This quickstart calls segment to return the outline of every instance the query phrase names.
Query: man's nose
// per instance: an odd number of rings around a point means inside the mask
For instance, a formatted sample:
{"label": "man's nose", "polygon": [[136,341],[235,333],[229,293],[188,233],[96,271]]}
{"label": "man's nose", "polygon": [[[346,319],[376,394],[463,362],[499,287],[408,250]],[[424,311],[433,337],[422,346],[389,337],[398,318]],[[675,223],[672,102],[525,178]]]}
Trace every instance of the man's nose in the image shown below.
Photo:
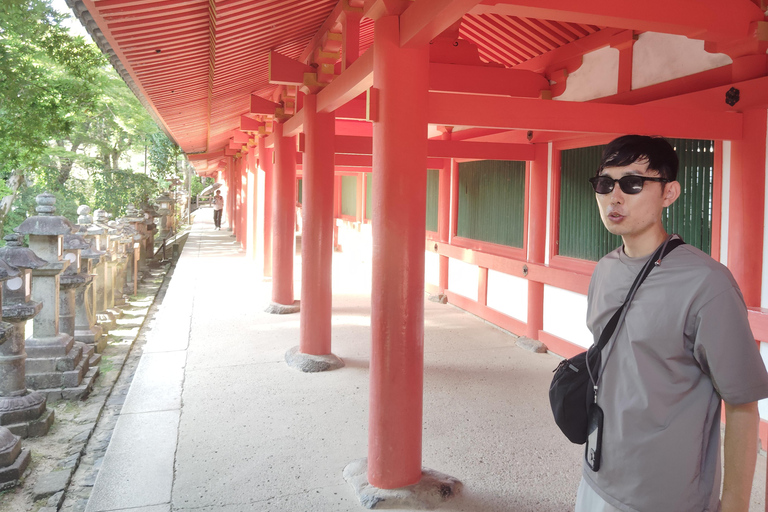
{"label": "man's nose", "polygon": [[613,190],[609,194],[610,204],[619,204],[623,203],[624,195],[623,191],[621,191],[619,184],[615,182]]}

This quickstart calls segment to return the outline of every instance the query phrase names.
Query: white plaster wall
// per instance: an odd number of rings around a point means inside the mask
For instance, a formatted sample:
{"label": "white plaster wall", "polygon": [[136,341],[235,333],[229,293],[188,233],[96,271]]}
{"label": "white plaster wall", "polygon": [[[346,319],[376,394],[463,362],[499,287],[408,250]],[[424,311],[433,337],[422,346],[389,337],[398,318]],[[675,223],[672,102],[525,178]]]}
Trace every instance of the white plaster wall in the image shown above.
{"label": "white plaster wall", "polygon": [[[763,399],[758,402],[760,417],[764,419],[768,419],[768,399]],[[768,367],[768,343],[762,342],[760,344],[760,352],[764,362]]]}
{"label": "white plaster wall", "polygon": [[439,285],[439,254],[429,251],[425,251],[425,282],[437,286]]}
{"label": "white plaster wall", "polygon": [[729,219],[730,179],[731,149],[731,141],[724,141],[722,155],[722,186],[721,209],[721,230],[720,253],[720,262],[727,266],[728,256]]}
{"label": "white plaster wall", "polygon": [[593,336],[586,326],[587,296],[548,285],[544,285],[544,307],[543,330],[551,334],[585,348],[589,347],[593,342]]}
{"label": "white plaster wall", "polygon": [[616,49],[606,47],[584,55],[582,65],[567,78],[567,84],[565,93],[553,99],[565,101],[586,101],[616,94],[618,89],[618,75],[619,53]]}
{"label": "white plaster wall", "polygon": [[469,264],[457,259],[450,259],[449,264],[449,278],[448,287],[450,291],[471,299],[477,302],[478,298],[478,285],[479,271],[476,265]]}
{"label": "white plaster wall", "polygon": [[731,64],[732,60],[727,55],[709,53],[704,50],[704,41],[691,39],[684,36],[651,32],[646,32],[639,35],[633,49],[632,88],[637,89],[703,71]]}
{"label": "white plaster wall", "polygon": [[527,323],[528,295],[528,282],[527,280],[489,269],[487,296],[487,306],[488,306],[506,315]]}

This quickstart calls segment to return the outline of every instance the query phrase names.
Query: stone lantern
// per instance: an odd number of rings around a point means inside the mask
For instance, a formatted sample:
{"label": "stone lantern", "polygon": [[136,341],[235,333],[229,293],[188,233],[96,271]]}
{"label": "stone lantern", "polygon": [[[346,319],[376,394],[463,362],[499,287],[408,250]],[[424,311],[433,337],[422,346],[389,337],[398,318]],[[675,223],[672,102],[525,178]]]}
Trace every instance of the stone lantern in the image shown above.
{"label": "stone lantern", "polygon": [[157,216],[157,212],[154,207],[147,203],[142,203],[141,208],[145,215],[145,222],[148,237],[145,240],[145,248],[147,256],[146,260],[147,264],[154,258],[154,249],[155,235],[157,231],[157,227],[155,223],[155,217]]}
{"label": "stone lantern", "polygon": [[60,332],[59,309],[59,286],[60,274],[68,267],[70,262],[62,258],[62,236],[74,232],[75,226],[65,218],[55,215],[55,196],[45,192],[36,197],[38,215],[27,218],[15,229],[19,233],[29,236],[29,245],[36,255],[46,261],[46,265],[32,270],[32,299],[44,304],[43,310],[33,318],[33,335],[25,341],[28,357],[26,367],[26,385],[47,394],[49,399],[79,399],[90,391],[99,368],[90,368],[90,355],[88,351],[84,354],[84,344],[74,341],[73,336]]}
{"label": "stone lantern", "polygon": [[68,260],[70,264],[60,277],[60,302],[59,306],[60,328],[62,332],[74,337],[76,320],[76,295],[82,295],[87,285],[92,282],[93,276],[82,269],[87,266],[81,255],[82,251],[90,249],[90,245],[80,234],[69,234],[63,236],[63,259]]}
{"label": "stone lantern", "polygon": [[36,316],[42,308],[42,304],[31,299],[31,270],[45,267],[47,262],[37,257],[30,249],[23,246],[23,236],[19,234],[10,234],[5,236],[6,246],[0,249],[0,276],[5,268],[10,268],[15,273],[2,286],[0,293],[2,304],[2,318],[12,326],[10,341],[0,344],[0,424],[8,428],[14,434],[23,438],[41,436],[47,433],[54,418],[54,413],[46,408],[46,397],[39,392],[28,390],[25,379],[27,355],[25,351],[24,330],[26,322]]}
{"label": "stone lantern", "polygon": [[[94,293],[95,286],[94,279],[83,287],[76,289],[75,334],[75,340],[94,346],[96,352],[101,353],[106,346],[107,341],[102,326],[96,324]],[[81,251],[80,255],[81,261],[81,270],[95,278],[97,274],[96,269],[99,265],[103,265],[104,252],[97,250],[98,242],[98,235],[101,229],[91,225],[90,208],[84,204],[78,208],[78,232],[88,243],[88,248]]]}
{"label": "stone lantern", "polygon": [[162,194],[154,200],[158,205],[158,209],[157,213],[161,216],[160,233],[160,237],[164,239],[170,235],[172,223],[170,219],[172,212],[171,205],[173,200],[165,194]]}
{"label": "stone lantern", "polygon": [[126,215],[123,219],[132,226],[135,232],[139,235],[137,239],[134,235],[134,243],[138,243],[140,252],[140,265],[144,265],[147,260],[146,243],[145,241],[148,236],[146,220],[143,213],[135,208],[133,205],[129,205],[126,209]]}
{"label": "stone lantern", "polygon": [[126,278],[126,269],[128,261],[127,247],[129,240],[126,235],[123,224],[112,219],[108,224],[112,233],[114,233],[115,239],[114,245],[116,254],[115,265],[115,271],[113,287],[113,308],[120,308],[126,305],[126,302],[123,290],[124,290]]}
{"label": "stone lantern", "polygon": [[116,316],[114,310],[114,277],[117,258],[116,252],[114,248],[114,233],[110,234],[110,228],[108,225],[108,214],[105,210],[97,209],[94,213],[94,226],[103,229],[99,236],[99,246],[101,250],[105,251],[103,270],[97,276],[97,285],[96,295],[97,297],[96,308],[97,317],[101,325],[108,329],[114,329],[116,326]]}

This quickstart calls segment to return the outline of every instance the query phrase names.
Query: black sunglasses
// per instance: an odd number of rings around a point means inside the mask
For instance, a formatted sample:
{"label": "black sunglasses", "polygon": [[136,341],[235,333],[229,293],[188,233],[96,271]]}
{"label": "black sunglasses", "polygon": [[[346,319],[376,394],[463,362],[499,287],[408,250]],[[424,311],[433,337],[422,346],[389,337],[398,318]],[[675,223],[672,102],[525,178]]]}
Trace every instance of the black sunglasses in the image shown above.
{"label": "black sunglasses", "polygon": [[648,177],[635,175],[627,175],[618,179],[614,179],[608,176],[599,176],[588,178],[597,194],[607,194],[613,191],[616,182],[618,182],[621,190],[627,194],[638,194],[643,190],[644,182],[649,181],[665,183],[671,181],[663,178]]}

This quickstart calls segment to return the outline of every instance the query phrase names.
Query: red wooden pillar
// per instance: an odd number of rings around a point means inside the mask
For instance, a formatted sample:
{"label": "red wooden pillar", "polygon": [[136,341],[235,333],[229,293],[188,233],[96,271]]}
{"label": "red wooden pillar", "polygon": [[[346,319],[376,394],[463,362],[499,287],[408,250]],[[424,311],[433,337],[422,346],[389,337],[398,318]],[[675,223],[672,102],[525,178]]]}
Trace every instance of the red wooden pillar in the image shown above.
{"label": "red wooden pillar", "polygon": [[374,21],[374,86],[379,92],[379,118],[373,122],[373,199],[372,307],[371,318],[372,346],[370,366],[370,391],[368,481],[378,488],[397,488],[417,483],[421,477],[424,306],[424,254],[426,199],[428,45],[412,48],[401,48],[399,44],[399,17],[387,16]]}
{"label": "red wooden pillar", "polygon": [[744,138],[731,144],[730,204],[728,246],[728,266],[739,285],[748,307],[760,307],[761,301],[765,175],[766,110],[748,110],[743,113],[744,126],[743,130]]}
{"label": "red wooden pillar", "polygon": [[246,145],[242,159],[242,166],[240,178],[240,188],[241,192],[240,205],[240,244],[243,249],[246,249],[247,243],[249,225],[247,213],[248,209],[248,177],[250,165],[250,160],[248,147]]}
{"label": "red wooden pillar", "polygon": [[[451,179],[452,159],[445,159],[445,165],[439,172],[438,199],[438,238],[441,243],[449,243],[451,204]],[[439,266],[438,293],[443,295],[448,287],[449,271],[449,257],[440,254],[439,259]],[[442,134],[442,140],[451,140],[451,132],[447,131]]]}
{"label": "red wooden pillar", "polygon": [[244,160],[241,155],[235,159],[235,175],[234,180],[236,188],[235,193],[235,205],[234,218],[235,230],[234,232],[236,241],[242,244],[242,200],[243,196],[242,181],[244,162]]}
{"label": "red wooden pillar", "polygon": [[249,144],[247,155],[247,160],[245,183],[246,194],[245,217],[246,232],[245,241],[245,245],[247,257],[251,259],[256,259],[256,248],[258,247],[257,236],[257,223],[261,221],[260,217],[257,213],[258,201],[258,172],[256,164],[256,146]]}
{"label": "red wooden pillar", "polygon": [[282,123],[275,123],[274,134],[274,143],[275,161],[272,185],[272,232],[273,236],[272,253],[272,302],[279,305],[289,306],[294,304],[293,281],[294,238],[295,210],[296,158],[296,137],[282,137],[283,128]]}
{"label": "red wooden pillar", "polygon": [[264,256],[263,273],[264,277],[272,277],[272,202],[273,162],[274,150],[266,147],[266,137],[259,137],[258,142],[259,160],[259,164],[264,173],[264,201],[263,238]]}
{"label": "red wooden pillar", "polygon": [[235,188],[234,177],[234,157],[228,156],[226,159],[227,192],[226,203],[226,211],[228,227],[230,231],[233,230]]}
{"label": "red wooden pillar", "polygon": [[[529,185],[528,240],[528,262],[541,264],[545,263],[546,243],[547,189],[548,167],[548,144],[535,144],[535,151],[534,160],[527,165],[527,177]],[[543,330],[544,290],[544,283],[528,279],[528,304],[526,336],[537,341],[539,335],[539,331]]]}
{"label": "red wooden pillar", "polygon": [[302,263],[301,311],[300,320],[300,352],[312,355],[326,355],[331,353],[333,224],[334,158],[335,115],[331,113],[316,113],[317,96],[313,94],[304,97],[304,118],[305,147],[303,171],[303,189]]}

